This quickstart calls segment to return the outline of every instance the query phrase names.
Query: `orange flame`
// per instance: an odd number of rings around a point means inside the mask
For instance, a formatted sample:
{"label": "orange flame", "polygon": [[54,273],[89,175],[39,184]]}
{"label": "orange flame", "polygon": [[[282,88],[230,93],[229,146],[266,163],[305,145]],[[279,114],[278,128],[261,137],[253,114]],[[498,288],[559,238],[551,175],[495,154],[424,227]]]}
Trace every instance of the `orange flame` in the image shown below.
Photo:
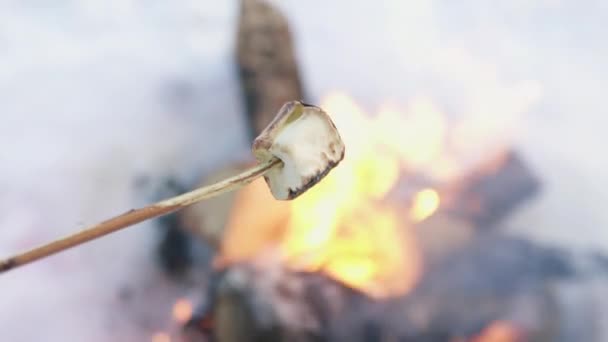
{"label": "orange flame", "polygon": [[[335,92],[322,101],[321,106],[331,115],[347,147],[344,161],[316,186],[285,207],[267,206],[262,203],[277,203],[268,196],[264,183],[254,184],[239,193],[226,229],[227,234],[222,244],[222,253],[219,264],[243,260],[248,256],[261,254],[274,244],[287,265],[294,269],[321,272],[375,297],[384,298],[407,293],[415,284],[421,271],[420,253],[409,223],[423,220],[437,210],[440,201],[438,193],[432,189],[425,189],[418,193],[407,217],[401,217],[400,211],[384,203],[399,178],[403,167],[410,169],[427,168],[441,160],[445,166],[447,161],[441,154],[445,138],[446,125],[438,108],[427,98],[415,99],[405,111],[386,106],[374,116],[368,116],[350,97]],[[257,197],[255,201],[241,199]]]}
{"label": "orange flame", "polygon": [[[440,150],[444,127],[438,112],[427,102],[421,101],[413,105],[413,114],[409,117],[395,109],[384,108],[376,117],[367,116],[350,98],[342,94],[331,94],[320,104],[333,118],[347,147],[346,157],[340,166],[318,185],[292,203],[290,220],[285,238],[282,244],[282,251],[292,266],[311,271],[321,271],[375,297],[387,297],[408,292],[415,284],[420,273],[420,257],[413,234],[395,209],[382,204],[380,200],[387,196],[399,178],[401,164],[420,166],[433,160]],[[421,220],[437,209],[439,202],[438,194],[430,189],[422,192],[412,215],[416,219]],[[420,149],[410,148],[403,136],[403,128],[407,126],[410,119],[411,133]]]}
{"label": "orange flame", "polygon": [[477,336],[473,338],[470,342],[517,342],[522,341],[521,335],[516,327],[512,324],[508,322],[504,321],[495,321],[487,327]]}
{"label": "orange flame", "polygon": [[[322,272],[372,296],[384,298],[407,293],[416,283],[421,272],[420,252],[410,225],[425,220],[438,210],[442,201],[448,202],[450,197],[441,198],[436,190],[428,188],[417,192],[405,217],[400,217],[400,211],[385,203],[402,172],[423,172],[434,179],[445,180],[458,176],[466,167],[469,149],[475,153],[487,145],[488,137],[501,137],[503,128],[512,124],[511,119],[502,122],[486,115],[498,103],[504,104],[498,112],[509,118],[523,111],[540,96],[541,88],[537,83],[530,81],[505,94],[498,92],[482,92],[480,97],[475,99],[461,120],[452,120],[449,132],[446,117],[439,106],[427,97],[416,97],[403,109],[385,104],[375,115],[368,115],[347,95],[339,93],[329,94],[320,104],[332,117],[346,145],[345,160],[317,185],[293,202],[276,202],[268,193],[262,180],[239,192],[229,220],[218,265],[247,259],[253,256],[266,255],[280,256],[287,266],[299,270]],[[482,342],[495,341],[506,330],[499,324],[488,328],[488,338]]]}
{"label": "orange flame", "polygon": [[158,332],[153,335],[151,339],[151,342],[171,342],[171,340],[170,336],[166,333],[162,332]]}
{"label": "orange flame", "polygon": [[184,299],[180,299],[175,302],[172,312],[173,318],[177,323],[183,324],[189,321],[192,316],[193,310],[192,304],[188,300]]}

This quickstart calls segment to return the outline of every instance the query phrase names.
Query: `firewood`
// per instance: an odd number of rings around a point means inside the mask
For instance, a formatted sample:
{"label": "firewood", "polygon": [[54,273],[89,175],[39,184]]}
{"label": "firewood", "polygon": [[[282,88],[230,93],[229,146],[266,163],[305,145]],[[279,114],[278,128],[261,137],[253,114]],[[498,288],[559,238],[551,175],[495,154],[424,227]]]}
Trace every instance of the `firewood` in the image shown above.
{"label": "firewood", "polygon": [[461,178],[443,187],[440,191],[442,195],[442,209],[449,214],[474,224],[476,228],[485,230],[494,227],[521,205],[536,195],[541,190],[541,182],[526,163],[521,154],[514,150],[505,150],[485,160]]}
{"label": "firewood", "polygon": [[460,250],[471,244],[474,240],[476,233],[475,227],[470,221],[450,215],[444,211],[440,211],[419,223],[413,228],[419,248],[422,253],[422,260],[427,267],[447,258],[455,252]]}
{"label": "firewood", "polygon": [[246,341],[351,341],[356,342],[381,341],[487,341],[475,339],[497,322],[514,330],[514,334],[523,338],[509,341],[555,341],[567,336],[589,337],[588,341],[601,341],[602,332],[596,328],[605,316],[602,279],[577,277],[567,251],[549,248],[509,237],[495,235],[474,239],[474,247],[453,253],[451,257],[428,271],[415,289],[398,297],[383,300],[370,297],[320,273],[304,273],[290,271],[275,260],[264,258],[233,265],[227,270],[213,294],[215,305],[209,312],[214,322],[212,334],[217,342]]}
{"label": "firewood", "polygon": [[358,297],[368,300],[366,296],[339,283],[320,273],[303,273],[291,271],[283,267],[279,261],[265,258],[257,265],[255,261],[233,265],[225,271],[215,293],[215,303],[212,313],[214,321],[213,335],[217,341],[225,342],[240,341],[263,342],[307,342],[337,340],[330,337],[332,333],[328,324],[341,316],[348,303],[354,303]]}
{"label": "firewood", "polygon": [[252,137],[257,136],[268,124],[272,119],[275,112],[287,101],[303,99],[303,92],[294,47],[290,30],[287,20],[281,12],[270,4],[263,0],[242,0],[241,3],[236,53],[241,86],[245,101],[247,115],[249,119]]}

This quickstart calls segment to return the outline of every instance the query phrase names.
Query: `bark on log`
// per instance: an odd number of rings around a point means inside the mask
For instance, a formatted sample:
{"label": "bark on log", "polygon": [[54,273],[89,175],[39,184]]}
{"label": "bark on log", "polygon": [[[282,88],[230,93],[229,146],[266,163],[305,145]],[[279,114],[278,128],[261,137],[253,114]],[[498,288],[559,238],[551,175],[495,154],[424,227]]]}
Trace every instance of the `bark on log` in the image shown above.
{"label": "bark on log", "polygon": [[[207,317],[213,317],[214,326],[207,338],[220,342],[238,342],[242,341],[261,342],[298,342],[341,341],[345,339],[332,337],[332,329],[329,324],[345,314],[345,308],[363,300],[371,304],[371,299],[319,273],[300,273],[287,270],[278,261],[272,262],[265,258],[260,264],[254,262],[233,265],[223,273],[213,294],[213,304],[207,312]],[[194,322],[189,330],[201,325]]]}
{"label": "bark on log", "polygon": [[246,106],[247,115],[250,123],[252,138],[258,135],[268,124],[282,105],[288,101],[303,99],[303,92],[293,42],[287,19],[274,7],[265,1],[261,0],[242,0],[237,41],[237,59],[240,78]]}

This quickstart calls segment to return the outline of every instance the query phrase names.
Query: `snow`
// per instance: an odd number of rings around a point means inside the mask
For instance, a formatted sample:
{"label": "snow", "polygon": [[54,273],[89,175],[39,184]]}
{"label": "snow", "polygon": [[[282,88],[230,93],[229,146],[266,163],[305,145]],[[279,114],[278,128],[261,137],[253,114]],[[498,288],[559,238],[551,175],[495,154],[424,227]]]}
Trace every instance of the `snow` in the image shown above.
{"label": "snow", "polygon": [[[232,53],[237,1],[100,0],[24,1],[0,1],[0,257],[73,231],[151,200],[151,189],[143,190],[135,184],[143,176],[153,185],[171,175],[186,183],[222,164],[249,154]],[[305,83],[314,101],[333,90],[344,91],[371,111],[387,102],[403,105],[416,96],[429,96],[454,119],[466,117],[484,127],[473,149],[478,153],[507,139],[518,145],[545,182],[544,195],[517,215],[510,223],[513,233],[573,248],[608,248],[608,215],[604,212],[608,197],[608,159],[602,149],[608,120],[604,99],[607,86],[606,3],[596,0],[574,2],[555,0],[493,2],[470,0],[455,2],[386,0],[377,2],[276,0],[292,22]],[[0,277],[0,329],[4,341],[148,341],[155,330],[164,329],[173,299],[192,293],[162,277],[151,255],[157,237],[152,223],[146,223]],[[133,300],[124,301],[126,287],[134,290]]]}

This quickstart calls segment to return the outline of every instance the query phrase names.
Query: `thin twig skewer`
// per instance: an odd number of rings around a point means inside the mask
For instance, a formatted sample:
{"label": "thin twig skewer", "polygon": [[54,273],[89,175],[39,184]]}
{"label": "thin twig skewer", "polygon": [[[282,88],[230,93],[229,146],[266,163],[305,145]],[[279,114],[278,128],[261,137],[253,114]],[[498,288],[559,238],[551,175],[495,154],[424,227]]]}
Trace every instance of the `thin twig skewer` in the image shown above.
{"label": "thin twig skewer", "polygon": [[211,185],[196,189],[190,192],[173,197],[138,209],[134,209],[115,217],[89,227],[79,232],[43,245],[0,261],[0,273],[5,272],[87,242],[149,219],[164,215],[177,211],[195,203],[239,188],[250,183],[273,168],[278,166],[282,163],[277,157],[261,163],[235,176]]}

